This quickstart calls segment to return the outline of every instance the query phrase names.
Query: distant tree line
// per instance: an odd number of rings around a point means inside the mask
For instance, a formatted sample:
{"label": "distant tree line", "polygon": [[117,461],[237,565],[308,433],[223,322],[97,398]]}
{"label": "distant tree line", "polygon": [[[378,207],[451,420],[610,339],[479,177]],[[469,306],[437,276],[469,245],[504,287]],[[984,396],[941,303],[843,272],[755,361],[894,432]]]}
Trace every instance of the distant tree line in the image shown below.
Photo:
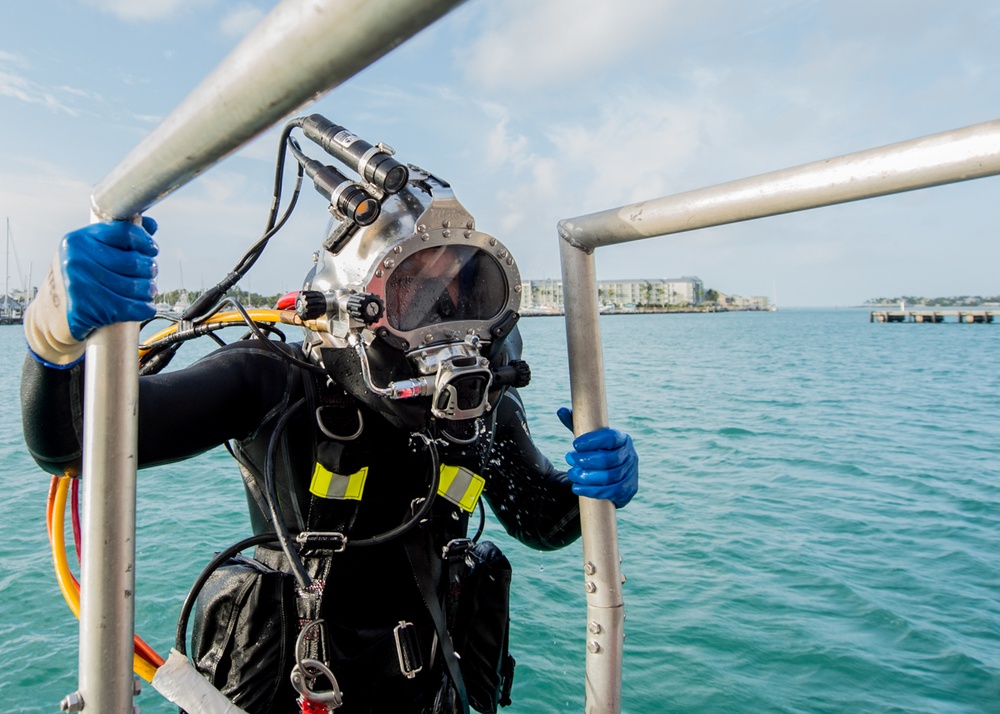
{"label": "distant tree line", "polygon": [[898,305],[901,301],[908,305],[935,307],[958,306],[975,306],[990,303],[1000,303],[1000,295],[988,297],[980,296],[957,296],[929,298],[914,296],[904,296],[889,298],[881,297],[868,300],[867,303],[873,305]]}
{"label": "distant tree line", "polygon": [[[278,301],[282,297],[281,293],[267,296],[245,291],[236,286],[228,292],[227,296],[234,298],[247,308],[274,308]],[[175,305],[181,298],[182,294],[186,294],[189,301],[192,302],[200,296],[203,291],[187,291],[180,289],[176,289],[157,295],[156,303],[165,303],[169,305]]]}

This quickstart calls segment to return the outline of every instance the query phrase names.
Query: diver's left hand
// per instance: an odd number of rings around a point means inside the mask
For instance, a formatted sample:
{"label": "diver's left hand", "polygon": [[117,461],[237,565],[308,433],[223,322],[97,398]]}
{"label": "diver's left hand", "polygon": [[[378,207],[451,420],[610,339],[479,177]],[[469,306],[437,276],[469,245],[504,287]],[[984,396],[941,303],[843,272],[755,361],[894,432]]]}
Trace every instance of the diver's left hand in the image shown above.
{"label": "diver's left hand", "polygon": [[[573,483],[572,490],[578,496],[610,500],[619,508],[625,506],[637,492],[639,475],[638,458],[629,435],[614,429],[605,427],[579,436],[573,442],[574,451],[567,453],[566,460],[571,467],[566,475]],[[556,411],[560,420],[568,429],[573,430],[572,410],[564,407]]]}

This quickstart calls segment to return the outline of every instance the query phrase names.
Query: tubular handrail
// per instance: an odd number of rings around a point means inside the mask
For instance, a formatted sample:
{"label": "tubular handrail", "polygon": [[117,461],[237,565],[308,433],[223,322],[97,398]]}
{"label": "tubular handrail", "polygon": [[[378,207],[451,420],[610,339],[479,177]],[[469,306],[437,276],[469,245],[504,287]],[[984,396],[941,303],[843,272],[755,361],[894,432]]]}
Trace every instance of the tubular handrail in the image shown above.
{"label": "tubular handrail", "polygon": [[[559,228],[570,381],[576,435],[608,426],[606,397],[598,314],[595,248],[615,244],[1000,174],[1000,119],[882,147],[560,221]],[[620,711],[624,629],[624,606],[615,510],[610,503],[581,498],[581,510],[587,614],[586,713],[614,714]]]}

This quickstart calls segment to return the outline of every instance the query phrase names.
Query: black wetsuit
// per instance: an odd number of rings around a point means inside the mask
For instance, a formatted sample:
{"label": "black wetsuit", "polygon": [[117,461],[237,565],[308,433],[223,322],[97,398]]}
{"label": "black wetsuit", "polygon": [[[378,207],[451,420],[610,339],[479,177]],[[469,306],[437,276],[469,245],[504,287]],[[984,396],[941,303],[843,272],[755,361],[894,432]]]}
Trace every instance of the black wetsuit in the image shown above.
{"label": "black wetsuit", "polygon": [[[225,346],[187,368],[140,378],[139,466],[173,463],[230,441],[241,465],[254,534],[272,533],[275,529],[267,504],[265,468],[270,447],[277,501],[288,531],[336,531],[357,542],[389,531],[410,519],[414,500],[428,496],[432,463],[424,441],[395,427],[322,376],[294,365],[252,339]],[[429,711],[442,682],[441,649],[403,542],[419,537],[431,561],[449,540],[466,536],[469,513],[438,497],[427,525],[386,543],[338,551],[319,550],[306,564],[329,563],[320,611],[326,622],[330,664],[346,696],[340,712]],[[537,450],[528,433],[523,407],[515,389],[506,389],[484,420],[486,427],[469,445],[436,439],[441,463],[466,467],[486,480],[484,497],[508,533],[538,550],[560,548],[580,536],[578,506],[567,479]],[[59,371],[42,366],[29,356],[24,367],[22,402],[25,438],[34,460],[50,474],[80,468],[83,366]],[[289,654],[298,627],[286,628],[282,650],[265,663],[242,663],[211,622],[196,622],[193,655],[202,670],[218,667],[214,680],[250,712],[298,712],[288,680]],[[360,501],[320,498],[309,491],[316,463],[340,475],[369,467]],[[411,680],[400,673],[391,629],[401,621],[412,622],[419,634],[425,670]],[[283,553],[275,547],[258,549],[257,559],[283,570]],[[298,358],[300,346],[273,343]],[[253,624],[238,620],[254,644]],[[257,606],[273,610],[278,606],[264,598]],[[291,578],[282,577],[284,592],[292,592]],[[258,681],[248,688],[247,676]]]}

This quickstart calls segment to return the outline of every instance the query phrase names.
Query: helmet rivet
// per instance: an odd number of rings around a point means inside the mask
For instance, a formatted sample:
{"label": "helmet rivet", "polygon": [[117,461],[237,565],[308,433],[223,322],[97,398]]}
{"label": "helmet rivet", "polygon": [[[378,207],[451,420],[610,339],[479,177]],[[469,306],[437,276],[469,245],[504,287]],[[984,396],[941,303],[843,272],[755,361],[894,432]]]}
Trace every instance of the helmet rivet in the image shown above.
{"label": "helmet rivet", "polygon": [[433,334],[431,333],[427,333],[424,337],[425,342],[430,343],[433,339]]}
{"label": "helmet rivet", "polygon": [[424,224],[419,224],[417,227],[417,231],[422,233],[427,231],[428,230],[426,225]]}
{"label": "helmet rivet", "polygon": [[442,231],[443,238],[449,238],[451,234],[451,231],[450,230],[446,230]]}
{"label": "helmet rivet", "polygon": [[472,231],[470,230],[466,230],[464,233],[464,237],[467,239],[471,238],[472,236]]}
{"label": "helmet rivet", "polygon": [[493,237],[491,237],[489,243],[492,247],[493,246],[497,245],[497,239]]}
{"label": "helmet rivet", "polygon": [[508,257],[506,263],[508,266],[512,266],[514,262],[513,258],[512,257]]}
{"label": "helmet rivet", "polygon": [[449,220],[446,220],[442,221],[442,227],[445,228],[449,228],[450,226],[451,225]]}
{"label": "helmet rivet", "polygon": [[[382,277],[384,273],[382,269],[380,268],[378,269],[377,269],[375,273],[375,277],[380,278]],[[517,286],[516,290],[520,290],[520,286]]]}
{"label": "helmet rivet", "polygon": [[383,262],[383,266],[387,269],[389,269],[393,268],[395,264],[394,260],[390,258],[386,258]]}
{"label": "helmet rivet", "polygon": [[508,254],[506,250],[502,249],[498,251],[498,256],[502,259],[506,258]]}
{"label": "helmet rivet", "polygon": [[474,229],[475,225],[474,220],[470,220],[466,223],[466,227],[470,229]]}
{"label": "helmet rivet", "polygon": [[398,245],[397,245],[393,247],[393,252],[397,254],[401,253],[402,251],[402,246]]}
{"label": "helmet rivet", "polygon": [[426,242],[430,240],[430,236],[427,232],[419,234],[422,240],[422,241]]}
{"label": "helmet rivet", "polygon": [[521,292],[522,288],[523,287],[519,284],[514,286],[514,291],[518,293]]}

